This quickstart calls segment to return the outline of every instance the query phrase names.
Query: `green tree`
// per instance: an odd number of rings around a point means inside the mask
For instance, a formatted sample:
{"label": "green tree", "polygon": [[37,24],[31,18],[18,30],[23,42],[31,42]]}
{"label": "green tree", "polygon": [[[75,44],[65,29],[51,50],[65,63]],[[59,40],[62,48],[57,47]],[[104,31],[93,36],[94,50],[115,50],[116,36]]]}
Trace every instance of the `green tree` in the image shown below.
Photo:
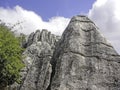
{"label": "green tree", "polygon": [[4,24],[0,24],[0,86],[7,87],[5,86],[10,85],[14,83],[15,82],[20,82],[20,74],[19,74],[21,69],[25,66],[24,65],[22,61],[22,54],[23,50],[20,45],[20,40],[16,37],[15,36],[13,32],[6,26]]}

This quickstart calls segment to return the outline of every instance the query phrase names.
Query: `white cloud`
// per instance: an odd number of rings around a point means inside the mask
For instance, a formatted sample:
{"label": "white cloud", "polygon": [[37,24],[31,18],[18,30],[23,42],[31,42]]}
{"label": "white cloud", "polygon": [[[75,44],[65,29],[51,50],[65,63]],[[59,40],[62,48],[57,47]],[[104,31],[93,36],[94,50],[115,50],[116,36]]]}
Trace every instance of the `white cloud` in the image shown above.
{"label": "white cloud", "polygon": [[[18,25],[19,27],[14,28],[20,31],[18,32],[22,32],[26,34],[31,34],[29,33],[34,32],[38,29],[47,29],[53,33],[54,34],[61,35],[68,23],[70,19],[69,18],[59,17],[53,17],[47,22],[42,20],[42,18],[38,15],[35,12],[26,10],[19,6],[17,6],[13,8],[4,8],[0,7],[0,19],[5,22],[10,23],[13,25],[19,22],[22,22],[22,24]],[[120,0],[96,0],[89,12],[88,15],[97,25],[100,29],[104,36],[108,38],[109,40],[113,45],[120,54],[120,51],[120,18],[120,4],[119,6]]]}
{"label": "white cloud", "polygon": [[93,5],[92,10],[91,8],[88,14],[88,15],[97,25],[100,29],[101,31],[104,35],[104,36],[108,38],[108,39],[119,53],[120,53],[120,7],[119,3],[120,5],[120,0],[96,0],[94,4]]}
{"label": "white cloud", "polygon": [[13,25],[19,22],[23,22],[22,23],[16,26],[15,29],[16,29],[20,32],[22,32],[26,34],[30,34],[32,32],[36,31],[38,29],[47,29],[52,32],[52,33],[57,35],[61,35],[64,30],[66,27],[70,19],[69,18],[59,17],[52,17],[51,20],[50,18],[48,22],[42,20],[42,18],[35,13],[36,12],[26,10],[19,6],[15,6],[13,9],[9,8],[4,8],[0,7],[0,19],[4,22],[9,23]]}

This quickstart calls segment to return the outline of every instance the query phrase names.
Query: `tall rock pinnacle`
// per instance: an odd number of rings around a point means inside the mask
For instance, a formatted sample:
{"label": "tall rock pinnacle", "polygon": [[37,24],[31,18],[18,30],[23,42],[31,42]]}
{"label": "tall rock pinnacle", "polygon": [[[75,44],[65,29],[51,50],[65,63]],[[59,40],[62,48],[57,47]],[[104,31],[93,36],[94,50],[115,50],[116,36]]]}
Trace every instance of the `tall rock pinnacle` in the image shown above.
{"label": "tall rock pinnacle", "polygon": [[119,90],[120,88],[120,57],[114,49],[100,33],[95,25],[90,19],[85,16],[83,16],[77,15],[79,16],[74,16],[71,20],[68,26],[64,32],[61,38],[61,39],[56,47],[56,49],[53,56],[52,63],[53,67],[53,71],[51,83],[51,90]]}
{"label": "tall rock pinnacle", "polygon": [[117,53],[112,46],[100,33],[98,28],[88,17],[77,15],[79,16],[74,16],[71,20],[69,24],[61,37],[52,34],[46,30],[45,29],[41,31],[38,30],[34,33],[30,34],[25,44],[26,48],[26,49],[23,54],[24,58],[24,62],[26,66],[21,72],[22,77],[22,81],[21,84],[12,84],[9,90],[120,90],[120,57]]}

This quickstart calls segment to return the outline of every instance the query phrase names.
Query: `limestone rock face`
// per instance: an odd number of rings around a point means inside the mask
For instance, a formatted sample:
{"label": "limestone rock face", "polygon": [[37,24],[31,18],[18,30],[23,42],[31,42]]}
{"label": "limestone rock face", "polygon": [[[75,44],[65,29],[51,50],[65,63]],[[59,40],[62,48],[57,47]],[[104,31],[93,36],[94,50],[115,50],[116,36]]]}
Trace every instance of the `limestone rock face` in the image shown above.
{"label": "limestone rock face", "polygon": [[22,84],[17,86],[16,89],[14,86],[16,85],[12,85],[12,89],[11,90],[15,89],[16,90],[46,90],[50,83],[50,80],[52,71],[52,67],[50,63],[50,61],[53,55],[53,50],[54,52],[55,45],[59,38],[59,37],[52,34],[46,30],[42,30],[41,33],[38,29],[35,33],[31,33],[28,38],[26,42],[27,47],[24,53],[23,52],[23,56],[24,60],[23,60],[26,66],[21,72],[22,78]]}
{"label": "limestone rock face", "polygon": [[43,42],[47,42],[52,48],[56,48],[55,47],[56,42],[60,39],[60,37],[53,34],[50,33],[52,32],[50,32],[45,29],[43,29],[40,33],[40,30],[38,30],[34,33],[31,33],[28,38],[27,43],[27,47],[34,43],[36,43],[40,41]]}
{"label": "limestone rock face", "polygon": [[72,18],[68,26],[64,32],[61,38],[61,39],[56,47],[52,61],[53,68],[53,72],[51,86],[51,90],[120,90],[120,57],[114,49],[100,33],[95,25],[91,20],[84,16],[79,16],[79,15]]}
{"label": "limestone rock face", "polygon": [[25,43],[26,50],[23,54],[24,60],[23,60],[26,66],[25,67],[21,72],[22,78],[22,82],[20,85],[16,84],[12,85],[9,90],[120,90],[120,57],[117,53],[112,46],[100,33],[98,28],[90,19],[85,16],[83,16],[77,15],[79,16],[74,16],[71,20],[69,24],[61,37],[52,34],[46,30],[45,29],[41,31],[37,30],[35,33],[31,33]]}

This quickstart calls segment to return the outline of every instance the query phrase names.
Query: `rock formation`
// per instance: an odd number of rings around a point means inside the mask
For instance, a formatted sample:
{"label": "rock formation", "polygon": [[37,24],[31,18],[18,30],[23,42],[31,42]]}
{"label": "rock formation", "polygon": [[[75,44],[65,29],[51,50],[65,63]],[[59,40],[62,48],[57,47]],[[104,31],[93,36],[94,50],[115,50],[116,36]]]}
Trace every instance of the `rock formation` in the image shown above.
{"label": "rock formation", "polygon": [[120,88],[120,57],[111,45],[106,40],[100,33],[95,25],[91,20],[84,16],[76,16],[74,17],[73,17],[68,26],[64,32],[58,45],[56,48],[52,61],[53,63],[53,71],[55,72],[53,76],[52,75],[51,90],[119,90]]}
{"label": "rock formation", "polygon": [[26,66],[21,72],[22,78],[22,84],[17,86],[18,87],[10,86],[13,88],[10,90],[64,90],[120,90],[120,57],[117,53],[112,46],[100,33],[98,28],[90,19],[85,16],[83,16],[77,15],[79,16],[74,16],[71,20],[69,24],[61,37],[56,36],[45,30],[40,31],[38,30],[34,33],[30,34],[27,41],[26,42],[26,49],[22,56],[26,57],[23,60]]}
{"label": "rock formation", "polygon": [[26,42],[25,40],[26,43],[22,44],[26,46],[22,46],[27,48],[26,49],[23,54],[24,62],[26,67],[21,71],[22,81],[23,82],[19,85],[16,85],[16,83],[11,86],[10,89],[11,90],[46,90],[49,85],[52,71],[52,65],[50,63],[51,57],[52,59],[54,49],[56,44],[60,37],[58,36],[56,36],[47,31],[48,30],[43,29],[42,31],[38,30],[34,33],[31,33],[28,38]]}
{"label": "rock formation", "polygon": [[52,34],[46,30],[42,30],[42,31],[41,33],[38,29],[36,32],[37,33],[33,33],[28,37],[27,48],[25,52],[24,51],[24,56],[26,57],[24,61],[27,67],[25,67],[25,69],[21,73],[23,77],[23,81],[19,89],[22,90],[46,90],[50,82],[51,73],[52,71],[52,67],[50,63],[50,61],[52,57],[56,42],[57,42],[58,38],[58,37]]}

